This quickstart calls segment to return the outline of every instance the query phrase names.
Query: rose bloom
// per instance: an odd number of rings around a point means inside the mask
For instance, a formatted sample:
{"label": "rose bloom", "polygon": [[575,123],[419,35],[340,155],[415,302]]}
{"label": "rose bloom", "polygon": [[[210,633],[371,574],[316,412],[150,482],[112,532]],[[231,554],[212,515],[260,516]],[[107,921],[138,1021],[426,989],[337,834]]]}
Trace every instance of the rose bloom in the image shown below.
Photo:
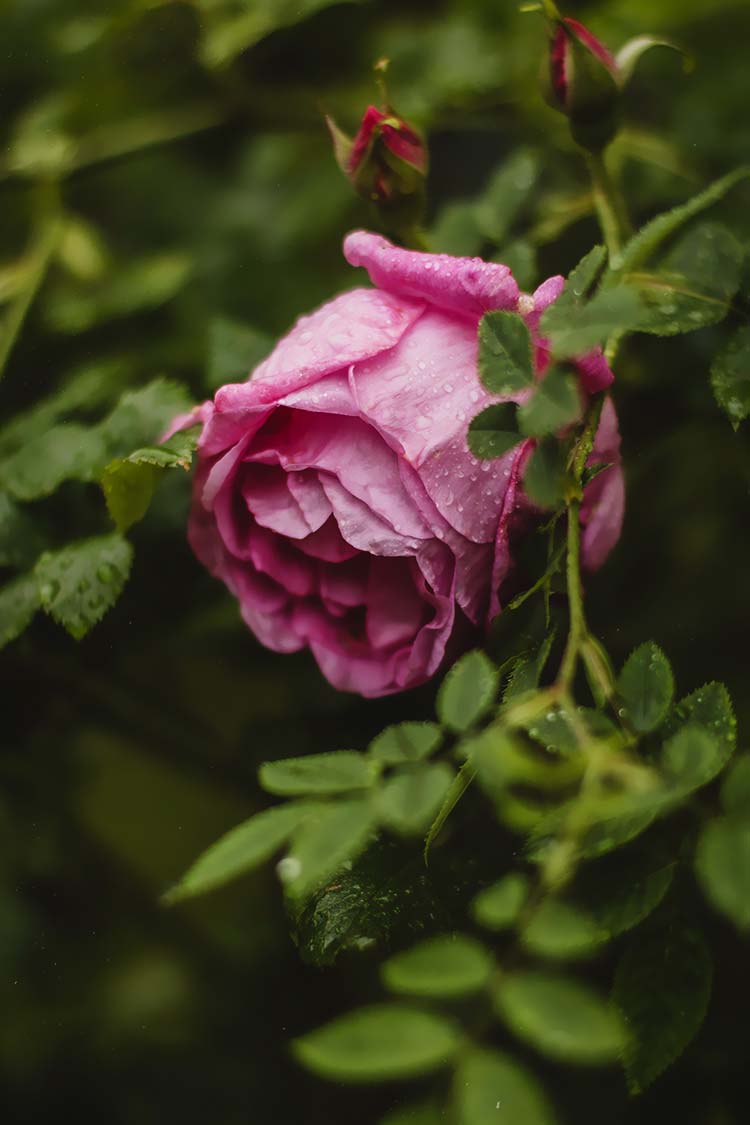
{"label": "rose bloom", "polygon": [[[521,294],[508,268],[497,263],[406,251],[369,232],[355,232],[345,239],[344,254],[353,266],[365,266],[375,287],[349,290],[298,321],[246,383],[226,385],[190,416],[176,420],[172,430],[202,421],[188,538],[197,557],[237,598],[244,621],[263,644],[280,653],[310,648],[327,680],[339,689],[376,697],[414,687],[434,675],[446,656],[501,611],[503,590],[514,569],[514,544],[535,525],[537,514],[523,493],[522,473],[534,441],[524,440],[497,461],[477,461],[465,439],[471,419],[495,399],[484,390],[477,373],[478,321],[488,309],[520,311],[534,336],[538,374],[549,365],[549,354],[537,331],[541,313],[562,292],[563,278],[550,278],[532,296]],[[590,462],[614,462],[587,487],[581,512],[583,564],[590,570],[600,565],[619,536],[624,500],[616,416],[607,400]],[[613,377],[600,351],[576,361],[583,393],[606,388]]]}

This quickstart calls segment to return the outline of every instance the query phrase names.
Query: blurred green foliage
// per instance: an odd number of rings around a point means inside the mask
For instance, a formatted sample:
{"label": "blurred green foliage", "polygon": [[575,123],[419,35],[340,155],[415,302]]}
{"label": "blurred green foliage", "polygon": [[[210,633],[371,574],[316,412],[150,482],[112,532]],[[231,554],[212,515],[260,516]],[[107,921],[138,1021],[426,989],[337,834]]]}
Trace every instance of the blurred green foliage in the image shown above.
{"label": "blurred green foliage", "polygon": [[[1,468],[43,440],[43,478],[0,498],[0,558],[16,602],[31,616],[37,591],[20,578],[40,553],[112,533],[96,472],[159,434],[105,428],[123,391],[139,390],[161,375],[179,384],[179,399],[198,401],[224,380],[239,378],[237,351],[260,356],[297,315],[355,281],[339,250],[345,230],[374,221],[337,170],[322,121],[324,111],[351,129],[374,92],[370,65],[388,55],[392,101],[431,138],[431,228],[441,248],[511,260],[528,287],[553,272],[567,273],[598,238],[587,175],[559,117],[543,104],[536,85],[545,36],[539,19],[498,0],[363,0],[357,3],[272,0],[7,0],[0,15],[3,49],[0,183]],[[164,472],[145,520],[133,529],[134,564],[124,597],[79,646],[42,614],[2,655],[5,713],[0,799],[0,987],[7,1015],[0,1036],[0,1077],[8,1122],[47,1122],[64,1107],[78,1121],[296,1125],[378,1119],[397,1096],[321,1087],[290,1060],[287,1041],[379,992],[375,958],[350,956],[323,973],[299,961],[274,881],[265,874],[166,913],[157,898],[220,833],[265,804],[254,775],[261,761],[340,747],[362,748],[387,722],[433,715],[431,689],[375,704],[335,694],[306,655],[278,658],[257,646],[224,591],[197,567],[184,540],[189,478]],[[622,542],[604,572],[588,582],[589,618],[619,662],[647,635],[667,648],[683,685],[721,678],[730,687],[742,732],[750,721],[745,672],[750,596],[742,578],[750,565],[750,453],[745,432],[734,433],[713,399],[707,373],[732,324],[672,340],[638,335],[620,356],[617,390],[627,472],[629,513]],[[614,45],[645,31],[678,37],[698,62],[687,78],[676,55],[652,52],[633,83],[628,127],[613,151],[636,222],[643,222],[744,161],[750,148],[746,47],[750,13],[744,0],[601,0],[596,5],[570,2],[569,10]],[[690,1125],[742,1125],[750,1101],[737,951],[718,920],[712,937],[718,969],[712,1014],[690,1058],[641,1099],[628,1104],[616,1073],[583,1074],[577,1082],[550,1063],[548,1085],[581,1125],[618,1106],[617,1125],[662,1121],[668,1112]],[[741,188],[721,204],[721,218],[747,246],[750,214]],[[397,949],[404,928],[383,924],[362,945]],[[703,845],[704,868],[732,833],[729,816]],[[0,636],[10,632],[7,586],[0,595]],[[457,914],[465,913],[458,874],[448,872]],[[348,918],[331,943],[362,935]],[[486,849],[513,846],[492,827]],[[444,900],[435,927],[450,926]],[[473,854],[459,832],[456,854]]]}

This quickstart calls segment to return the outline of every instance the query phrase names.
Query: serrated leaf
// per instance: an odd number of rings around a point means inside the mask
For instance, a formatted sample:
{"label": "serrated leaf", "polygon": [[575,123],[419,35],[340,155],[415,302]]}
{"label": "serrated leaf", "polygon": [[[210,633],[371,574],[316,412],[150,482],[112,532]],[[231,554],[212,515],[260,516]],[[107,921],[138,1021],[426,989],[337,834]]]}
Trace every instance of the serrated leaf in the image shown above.
{"label": "serrated leaf", "polygon": [[377,821],[374,803],[367,797],[344,799],[321,807],[295,831],[289,853],[280,866],[280,875],[288,893],[296,899],[304,898],[361,853],[373,836]]}
{"label": "serrated leaf", "polygon": [[124,532],[141,519],[146,513],[163,470],[170,468],[188,469],[200,434],[200,427],[177,433],[160,447],[147,447],[137,450],[126,458],[113,459],[104,469],[100,481],[108,511],[118,531]]}
{"label": "serrated leaf", "polygon": [[637,926],[661,903],[672,883],[676,869],[676,863],[656,864],[650,849],[634,854],[630,848],[597,864],[590,864],[583,868],[574,885],[575,899],[584,905],[588,913],[602,930],[614,937]]}
{"label": "serrated leaf", "polygon": [[434,937],[392,957],[383,964],[381,971],[383,982],[390,991],[416,997],[443,999],[452,999],[481,991],[487,985],[495,966],[491,954],[479,941],[466,935],[455,934]]}
{"label": "serrated leaf", "polygon": [[500,981],[495,997],[498,1014],[515,1034],[544,1054],[561,1061],[586,1065],[605,1064],[619,1056],[626,1047],[628,1036],[623,1022],[617,1011],[591,988],[569,977],[551,973],[531,970],[509,974]]}
{"label": "serrated leaf", "polygon": [[460,733],[466,732],[487,713],[495,699],[499,680],[498,670],[486,654],[479,650],[473,650],[462,657],[453,666],[445,677],[438,692],[436,707],[439,720],[451,730]]}
{"label": "serrated leaf", "polygon": [[559,368],[553,368],[536,388],[533,394],[518,408],[518,422],[520,430],[529,437],[542,437],[556,432],[566,427],[579,419],[582,411],[581,399],[576,379],[573,375]]}
{"label": "serrated leaf", "polygon": [[376,805],[379,819],[383,825],[403,835],[421,835],[434,818],[454,777],[452,769],[445,763],[425,764],[401,771],[384,782],[376,797]]}
{"label": "serrated leaf", "polygon": [[324,1077],[346,1082],[370,1082],[410,1077],[429,1072],[446,1065],[454,1055],[460,1043],[459,1031],[452,1021],[443,1016],[402,1004],[392,1003],[371,1006],[349,1013],[293,1042],[293,1053],[307,1068]]}
{"label": "serrated leaf", "polygon": [[521,944],[530,952],[540,957],[558,960],[564,960],[590,954],[606,941],[608,936],[587,913],[570,903],[548,897],[537,907],[521,933]]}
{"label": "serrated leaf", "polygon": [[470,450],[475,456],[483,460],[498,459],[522,441],[524,437],[517,431],[517,407],[511,403],[498,403],[486,408],[471,421],[467,435],[467,443]]}
{"label": "serrated leaf", "polygon": [[23,633],[30,623],[34,615],[41,605],[38,582],[32,573],[21,575],[0,588],[0,648],[4,647]]}
{"label": "serrated leaf", "polygon": [[369,788],[373,785],[379,773],[378,765],[363,754],[353,751],[338,751],[262,763],[259,769],[259,781],[262,788],[273,794],[283,796],[299,796],[319,794],[334,794]]}
{"label": "serrated leaf", "polygon": [[750,168],[743,167],[732,172],[718,180],[686,203],[658,216],[645,225],[626,245],[620,255],[612,262],[603,283],[608,286],[618,284],[624,274],[638,269],[646,263],[660,246],[683,226],[698,214],[720,200],[730,190],[743,179],[750,176]]}
{"label": "serrated leaf", "polygon": [[31,501],[50,495],[67,479],[87,481],[94,480],[107,458],[106,446],[99,430],[74,423],[53,426],[45,433],[33,438],[0,464],[0,483],[14,498],[24,501]]}
{"label": "serrated leaf", "polygon": [[442,729],[434,722],[412,722],[408,721],[387,727],[369,744],[368,751],[376,760],[388,765],[398,765],[408,762],[422,761],[438,750],[443,740]]}
{"label": "serrated leaf", "polygon": [[646,642],[634,651],[625,663],[617,682],[617,689],[630,723],[638,733],[647,733],[656,729],[663,721],[671,705],[674,691],[674,680],[670,664],[661,649],[652,642]]}
{"label": "serrated leaf", "polygon": [[731,815],[741,817],[750,821],[750,754],[744,754],[734,762],[723,782],[721,790],[721,799],[724,810]]}
{"label": "serrated leaf", "polygon": [[535,371],[533,345],[531,335],[522,317],[517,313],[505,311],[494,311],[484,314],[479,325],[479,349],[478,364],[481,381],[490,392],[497,395],[508,395],[532,387],[535,382]]}
{"label": "serrated leaf", "polygon": [[733,335],[727,344],[715,357],[711,369],[711,382],[718,405],[724,410],[735,429],[750,415],[750,325],[743,325]]}
{"label": "serrated leaf", "polygon": [[134,449],[140,451],[140,447],[156,441],[177,415],[188,412],[194,405],[186,389],[181,385],[166,379],[158,378],[138,390],[126,392],[99,428],[106,444],[109,459],[129,457]]}
{"label": "serrated leaf", "polygon": [[560,507],[564,501],[567,478],[566,467],[567,460],[565,446],[553,437],[541,439],[531,454],[524,471],[524,489],[530,499],[541,508],[552,509]]}
{"label": "serrated leaf", "polygon": [[0,491],[0,566],[18,568],[27,566],[33,562],[42,548],[42,537],[28,513],[13,502],[7,493]]}
{"label": "serrated leaf", "polygon": [[692,331],[720,322],[727,314],[741,280],[744,252],[736,238],[725,228],[717,224],[703,224],[685,234],[658,266],[655,272],[633,272],[627,275],[627,283],[637,291],[643,302],[643,313],[635,326],[636,330],[662,336],[669,336]]}
{"label": "serrated leaf", "polygon": [[681,795],[685,795],[707,784],[721,772],[728,758],[724,744],[707,729],[698,725],[688,724],[669,739],[663,749],[661,759],[662,768],[669,784]]}
{"label": "serrated leaf", "polygon": [[475,1048],[462,1057],[455,1076],[454,1097],[458,1125],[501,1125],[506,1122],[510,1125],[555,1125],[556,1118],[541,1085],[532,1073],[506,1053],[494,1050],[480,1050]]}
{"label": "serrated leaf", "polygon": [[77,640],[82,639],[116,601],[128,577],[134,551],[127,541],[117,533],[73,543],[55,552],[47,552],[39,558],[34,571],[38,583],[42,607]]}
{"label": "serrated leaf", "polygon": [[602,290],[586,303],[555,302],[543,314],[540,327],[541,332],[549,338],[553,357],[559,361],[583,355],[604,342],[611,336],[630,330],[641,322],[643,315],[643,304],[636,289],[628,285],[623,285],[611,290]]}
{"label": "serrated leaf", "polygon": [[668,721],[666,730],[668,734],[687,724],[703,726],[723,744],[725,761],[732,755],[736,742],[736,721],[730,696],[724,684],[717,682],[711,682],[681,700],[676,706],[673,714]]}
{"label": "serrated leaf", "polygon": [[274,340],[266,334],[251,326],[223,317],[212,321],[210,328],[207,369],[205,382],[208,389],[214,391],[225,384],[245,381],[260,362],[266,357],[273,347]]}
{"label": "serrated leaf", "polygon": [[632,1033],[623,1060],[630,1093],[640,1093],[679,1057],[697,1033],[704,1019],[711,991],[712,959],[703,935],[681,917],[678,924],[650,926],[640,930],[632,939],[618,966],[614,986],[614,999]]}
{"label": "serrated leaf", "polygon": [[193,864],[177,884],[164,896],[163,901],[170,904],[210,891],[258,867],[280,849],[293,832],[317,808],[313,804],[295,802],[278,806],[256,814],[224,835],[204,852]]}
{"label": "serrated leaf", "polygon": [[472,916],[478,924],[492,931],[501,931],[514,925],[528,896],[530,885],[528,878],[521,873],[513,872],[491,886],[481,891],[472,902]]}
{"label": "serrated leaf", "polygon": [[708,823],[703,830],[698,842],[695,862],[697,876],[705,894],[714,907],[729,917],[743,934],[750,932],[750,821],[736,818],[718,818]]}

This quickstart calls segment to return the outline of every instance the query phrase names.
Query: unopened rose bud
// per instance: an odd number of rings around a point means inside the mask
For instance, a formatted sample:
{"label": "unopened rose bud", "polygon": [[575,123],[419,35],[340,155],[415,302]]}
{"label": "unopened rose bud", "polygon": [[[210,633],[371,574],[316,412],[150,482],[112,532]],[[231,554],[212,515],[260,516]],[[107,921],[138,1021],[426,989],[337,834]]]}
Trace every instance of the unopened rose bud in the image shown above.
{"label": "unopened rose bud", "polygon": [[579,21],[556,14],[551,17],[551,37],[549,57],[549,71],[545,81],[547,102],[569,117],[573,138],[581,146],[592,151],[600,151],[613,139],[618,129],[620,113],[620,77],[616,60],[609,50]]}
{"label": "unopened rose bud", "polygon": [[350,139],[329,116],[326,120],[333,142],[337,162],[358,194],[374,202],[385,216],[398,217],[397,226],[418,221],[424,204],[424,188],[428,163],[427,148],[422,138],[408,123],[389,108],[381,110],[372,105],[367,108],[356,136]]}

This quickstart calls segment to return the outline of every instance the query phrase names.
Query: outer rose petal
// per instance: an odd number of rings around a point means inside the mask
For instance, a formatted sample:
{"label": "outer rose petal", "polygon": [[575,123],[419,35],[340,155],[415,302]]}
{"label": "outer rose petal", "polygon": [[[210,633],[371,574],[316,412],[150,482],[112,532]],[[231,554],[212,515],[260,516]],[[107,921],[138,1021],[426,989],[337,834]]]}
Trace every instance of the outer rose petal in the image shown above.
{"label": "outer rose petal", "polygon": [[433,305],[476,317],[491,309],[515,309],[520,289],[507,266],[486,262],[479,258],[458,258],[444,254],[429,254],[406,250],[395,246],[383,238],[366,231],[356,231],[347,236],[344,243],[344,254],[350,264],[366,268],[374,284],[381,290],[427,301]]}
{"label": "outer rose petal", "polygon": [[615,409],[610,398],[604,402],[601,418],[589,464],[606,463],[612,462],[612,467],[601,472],[586,489],[581,509],[582,537],[582,563],[585,569],[592,571],[598,569],[604,562],[620,536],[624,516],[625,496],[624,478],[620,461],[620,438]]}

